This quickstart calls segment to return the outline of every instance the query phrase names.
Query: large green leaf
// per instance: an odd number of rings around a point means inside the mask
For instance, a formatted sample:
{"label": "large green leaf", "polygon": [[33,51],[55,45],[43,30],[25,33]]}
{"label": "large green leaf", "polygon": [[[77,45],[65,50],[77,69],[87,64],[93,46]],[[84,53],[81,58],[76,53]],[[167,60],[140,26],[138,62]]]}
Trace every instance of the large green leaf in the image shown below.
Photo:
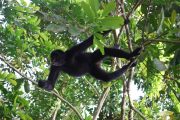
{"label": "large green leaf", "polygon": [[12,84],[12,85],[16,86],[17,84],[16,80],[15,79],[15,75],[11,73],[9,74],[7,74],[6,79],[6,80]]}
{"label": "large green leaf", "polygon": [[111,11],[115,10],[116,6],[116,3],[113,1],[112,1],[107,4],[105,6],[102,13],[102,16],[108,16]]}
{"label": "large green leaf", "polygon": [[88,0],[89,4],[94,12],[95,16],[96,15],[99,8],[99,1],[97,0]]}
{"label": "large green leaf", "polygon": [[103,39],[102,35],[101,35],[97,33],[98,34],[93,35],[95,36],[93,41],[95,45],[97,45],[100,50],[103,55],[104,53],[104,46],[102,42],[101,42]]}
{"label": "large green leaf", "polygon": [[171,23],[174,24],[176,19],[177,14],[175,10],[173,10],[171,14]]}
{"label": "large green leaf", "polygon": [[122,17],[116,16],[110,16],[106,17],[102,19],[98,20],[100,21],[100,26],[105,29],[116,29],[120,27],[122,24],[123,26],[124,21]]}
{"label": "large green leaf", "polygon": [[55,33],[62,32],[66,30],[67,30],[67,29],[66,25],[62,24],[61,25],[53,24],[49,24],[46,28],[47,30]]}
{"label": "large green leaf", "polygon": [[154,60],[154,64],[155,64],[157,70],[161,71],[165,71],[167,69],[163,62],[162,63],[159,59],[155,58]]}
{"label": "large green leaf", "polygon": [[17,84],[18,83],[14,80],[12,79],[8,79],[6,80],[12,84],[12,85],[16,86]]}
{"label": "large green leaf", "polygon": [[20,117],[22,120],[33,120],[30,116],[23,111],[18,111],[17,113]]}
{"label": "large green leaf", "polygon": [[95,14],[93,10],[92,9],[89,4],[83,1],[82,3],[81,1],[81,7],[83,8],[84,12],[87,16],[90,22],[91,21],[92,22],[95,18]]}
{"label": "large green leaf", "polygon": [[72,36],[76,36],[80,34],[81,32],[81,30],[76,26],[70,26],[68,30],[68,31]]}
{"label": "large green leaf", "polygon": [[26,93],[29,93],[30,89],[30,86],[27,80],[26,80],[24,84],[24,89]]}
{"label": "large green leaf", "polygon": [[170,94],[170,97],[174,103],[174,107],[179,114],[180,111],[180,103],[176,96],[172,91]]}

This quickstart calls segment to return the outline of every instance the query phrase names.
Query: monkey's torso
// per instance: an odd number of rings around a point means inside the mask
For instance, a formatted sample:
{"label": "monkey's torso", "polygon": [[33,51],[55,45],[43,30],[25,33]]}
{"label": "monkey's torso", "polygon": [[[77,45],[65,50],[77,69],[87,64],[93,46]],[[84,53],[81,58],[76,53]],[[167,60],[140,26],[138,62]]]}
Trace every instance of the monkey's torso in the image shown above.
{"label": "monkey's torso", "polygon": [[91,53],[81,53],[77,54],[71,57],[68,56],[66,60],[66,62],[62,67],[62,71],[63,71],[69,74],[69,75],[76,76],[81,76],[89,72],[89,71],[91,67],[89,66],[92,65],[91,58]]}

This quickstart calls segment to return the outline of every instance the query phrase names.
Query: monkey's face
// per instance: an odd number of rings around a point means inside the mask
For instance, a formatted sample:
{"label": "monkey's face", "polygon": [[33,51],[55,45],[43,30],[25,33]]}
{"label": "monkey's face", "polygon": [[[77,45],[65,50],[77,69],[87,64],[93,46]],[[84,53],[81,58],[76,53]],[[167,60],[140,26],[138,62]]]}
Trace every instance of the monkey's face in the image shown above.
{"label": "monkey's face", "polygon": [[51,54],[51,64],[55,66],[61,66],[65,64],[65,53],[63,51],[59,50],[54,50]]}

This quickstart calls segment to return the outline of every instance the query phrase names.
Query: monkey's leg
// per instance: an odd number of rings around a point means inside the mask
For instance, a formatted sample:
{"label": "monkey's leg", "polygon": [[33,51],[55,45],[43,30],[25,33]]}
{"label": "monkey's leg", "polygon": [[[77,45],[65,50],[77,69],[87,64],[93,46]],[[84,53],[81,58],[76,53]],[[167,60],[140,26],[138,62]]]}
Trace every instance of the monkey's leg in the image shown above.
{"label": "monkey's leg", "polygon": [[113,80],[117,78],[127,71],[127,70],[129,67],[133,67],[137,64],[135,63],[131,63],[131,62],[127,65],[125,65],[121,68],[115,71],[116,72],[108,73],[106,72],[97,66],[92,66],[92,68],[90,72],[91,75],[96,78],[105,82],[108,82]]}

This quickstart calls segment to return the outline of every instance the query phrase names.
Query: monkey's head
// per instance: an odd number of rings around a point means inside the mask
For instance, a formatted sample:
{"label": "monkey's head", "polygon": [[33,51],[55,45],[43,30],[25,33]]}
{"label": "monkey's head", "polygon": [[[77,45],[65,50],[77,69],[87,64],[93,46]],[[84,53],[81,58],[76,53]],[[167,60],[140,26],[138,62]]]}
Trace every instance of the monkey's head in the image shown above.
{"label": "monkey's head", "polygon": [[52,51],[50,56],[51,60],[51,64],[55,66],[61,66],[65,64],[65,52],[64,52],[61,50],[57,49],[57,50]]}

